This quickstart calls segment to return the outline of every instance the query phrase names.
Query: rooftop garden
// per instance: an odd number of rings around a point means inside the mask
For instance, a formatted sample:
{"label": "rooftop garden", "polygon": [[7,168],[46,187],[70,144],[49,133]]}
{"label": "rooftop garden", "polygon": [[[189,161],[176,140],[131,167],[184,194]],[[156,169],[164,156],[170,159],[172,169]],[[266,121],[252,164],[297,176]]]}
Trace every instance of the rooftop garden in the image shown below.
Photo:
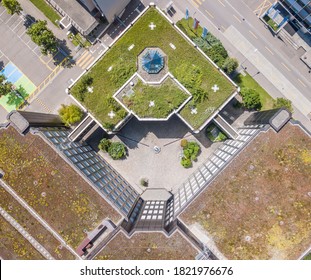
{"label": "rooftop garden", "polygon": [[44,259],[42,255],[12,226],[0,215],[0,234],[1,238],[0,247],[1,256],[3,259],[14,260],[42,260]]}
{"label": "rooftop garden", "polygon": [[[0,130],[0,167],[4,172],[3,180],[8,184],[52,227],[75,249],[85,237],[85,230],[90,231],[104,219],[109,218],[116,223],[122,217],[103,199],[47,144],[39,136],[35,136],[29,133],[25,136],[22,136],[11,127]],[[21,214],[16,218],[21,219]]]}
{"label": "rooftop garden", "polygon": [[298,127],[287,124],[278,134],[271,130],[257,136],[250,144],[217,178],[179,217],[189,226],[201,228],[205,234],[212,238],[219,250],[229,259],[298,259],[303,252],[309,248],[311,240],[311,218],[310,214],[311,204],[310,182],[311,178],[311,139]]}
{"label": "rooftop garden", "polygon": [[168,117],[170,113],[174,110],[179,108],[184,101],[190,96],[182,90],[179,86],[177,86],[171,78],[167,78],[161,85],[155,85],[145,84],[140,79],[132,89],[132,94],[125,95],[122,97],[122,101],[127,108],[131,110],[141,118],[164,118]]}
{"label": "rooftop garden", "polygon": [[[86,75],[92,82],[90,86],[92,90],[87,90],[83,83],[83,79],[80,79],[70,91],[83,105],[87,107],[106,128],[111,129],[126,116],[126,112],[112,97],[115,92],[137,71],[137,56],[147,47],[158,47],[168,56],[168,68],[175,78],[183,84],[193,96],[193,100],[182,109],[180,113],[193,128],[198,129],[206,120],[234,91],[234,86],[198,51],[154,8],[150,8],[113,46],[91,70]],[[217,85],[217,91],[213,90],[214,85]],[[156,26],[151,29],[151,22]],[[114,112],[113,119],[110,112]]]}
{"label": "rooftop garden", "polygon": [[1,199],[0,206],[7,212],[34,238],[56,259],[61,259],[65,260],[70,259],[75,259],[75,256],[70,253],[67,249],[63,247],[57,239],[45,228],[24,208],[5,190],[2,188],[0,188],[0,195]]}
{"label": "rooftop garden", "polygon": [[110,241],[96,257],[96,260],[193,260],[198,252],[179,232],[174,233],[171,237],[167,238],[164,234],[159,232],[141,233],[135,233],[130,239],[120,232]]}

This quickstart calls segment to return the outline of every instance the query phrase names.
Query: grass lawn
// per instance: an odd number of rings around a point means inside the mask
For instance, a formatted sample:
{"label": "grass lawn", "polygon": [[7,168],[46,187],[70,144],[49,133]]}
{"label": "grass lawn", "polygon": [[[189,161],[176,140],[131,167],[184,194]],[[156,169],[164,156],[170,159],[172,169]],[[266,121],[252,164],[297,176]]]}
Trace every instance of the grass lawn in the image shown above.
{"label": "grass lawn", "polygon": [[92,230],[100,222],[106,218],[110,218],[114,223],[118,222],[121,216],[101,197],[47,144],[39,136],[35,136],[29,133],[25,136],[22,136],[11,127],[0,130],[0,167],[4,172],[3,180],[8,184],[44,219],[75,249],[85,237],[83,230]]}
{"label": "grass lawn", "polygon": [[[133,89],[134,93],[130,96],[123,96],[123,103],[131,110],[136,113],[139,117],[144,118],[166,118],[173,110],[177,108],[190,96],[186,93],[173,82],[171,78],[167,78],[161,85],[152,85],[144,84],[140,79]],[[151,107],[149,106],[150,101],[154,101],[155,106]]]}
{"label": "grass lawn", "polygon": [[60,249],[59,246],[61,245],[59,241],[33,217],[30,213],[17,202],[4,188],[0,188],[0,198],[1,196],[0,206],[7,212],[33,237],[56,259],[61,259],[65,260],[70,259],[75,259],[75,256],[73,255],[64,247]]}
{"label": "grass lawn", "polygon": [[241,88],[245,87],[246,88],[254,89],[255,91],[259,93],[262,106],[261,110],[268,110],[273,108],[274,99],[255,81],[250,75],[246,73],[246,76],[241,75],[243,74],[238,74],[234,79],[234,80]]}
{"label": "grass lawn", "polygon": [[60,15],[49,5],[43,0],[29,0],[40,10],[52,23],[58,27],[56,21],[60,21],[61,19]]}
{"label": "grass lawn", "polygon": [[311,260],[311,253],[310,253],[303,259],[306,260]]}
{"label": "grass lawn", "polygon": [[[93,79],[93,93],[86,93],[83,103],[106,128],[110,124],[116,125],[124,116],[124,109],[115,105],[111,100],[113,94],[137,71],[137,56],[147,47],[159,47],[168,57],[168,67],[170,72],[181,82],[184,73],[180,69],[189,69],[195,66],[202,72],[200,87],[205,89],[208,93],[208,98],[196,105],[198,114],[191,114],[191,105],[186,106],[181,112],[181,115],[196,129],[200,127],[216,108],[220,106],[234,91],[234,86],[208,61],[174,29],[172,25],[154,8],[150,8],[122,37],[103,57],[88,73]],[[79,82],[70,90],[72,94],[77,97],[80,85]],[[113,109],[116,113],[116,117],[111,120],[108,114]],[[218,85],[220,89],[216,94],[211,89],[214,84]],[[148,27],[152,21],[156,26],[153,31]],[[185,85],[190,92],[193,93],[190,87]],[[171,48],[170,43],[174,45],[176,49]],[[134,44],[134,47],[130,50],[127,49]]]}
{"label": "grass lawn", "polygon": [[275,31],[277,31],[279,27],[278,26],[268,15],[265,15],[263,18],[266,23]]}
{"label": "grass lawn", "polygon": [[311,200],[309,195],[311,176],[311,139],[298,127],[288,124],[277,134],[272,129],[257,136],[235,159],[197,199],[192,202],[180,217],[190,228],[196,228],[204,233],[212,239],[220,251],[229,259],[297,259],[311,244]]}
{"label": "grass lawn", "polygon": [[96,257],[96,260],[193,260],[198,252],[179,232],[175,232],[171,237],[167,238],[163,233],[159,232],[139,233],[135,233],[130,239],[120,232],[110,241]]}
{"label": "grass lawn", "polygon": [[43,260],[44,258],[18,231],[1,216],[0,217],[0,254],[3,259],[12,260]]}

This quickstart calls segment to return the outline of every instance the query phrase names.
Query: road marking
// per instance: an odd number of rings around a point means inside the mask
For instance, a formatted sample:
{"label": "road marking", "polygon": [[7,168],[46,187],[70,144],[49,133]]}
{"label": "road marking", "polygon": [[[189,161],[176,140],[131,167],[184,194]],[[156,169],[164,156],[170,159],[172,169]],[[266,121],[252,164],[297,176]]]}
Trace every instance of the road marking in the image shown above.
{"label": "road marking", "polygon": [[241,23],[243,22],[237,17],[237,16],[233,14],[233,17],[238,21]]}
{"label": "road marking", "polygon": [[253,32],[249,30],[249,32],[254,38],[258,39],[258,38]]}
{"label": "road marking", "polygon": [[82,65],[79,66],[83,69],[84,69],[88,67],[95,59],[92,55],[90,58],[85,61]]}
{"label": "road marking", "polygon": [[298,77],[298,81],[306,88],[307,87]]}
{"label": "road marking", "polygon": [[207,10],[204,11],[212,18],[214,18],[214,16]]}
{"label": "road marking", "polygon": [[202,5],[202,2],[199,0],[192,0],[195,1],[199,6]]}
{"label": "road marking", "polygon": [[24,22],[21,20],[12,30],[15,34],[15,31],[14,31],[16,28],[17,27],[21,24],[20,23]]}
{"label": "road marking", "polygon": [[222,1],[218,0],[219,3],[224,7],[226,7],[224,3]]}
{"label": "road marking", "polygon": [[253,12],[259,17],[260,17],[263,11],[263,10],[267,10],[272,4],[269,0],[264,0]]}
{"label": "road marking", "polygon": [[265,49],[269,51],[273,56],[275,54],[266,46],[265,45]]}
{"label": "road marking", "polygon": [[196,8],[199,8],[199,4],[198,4],[193,0],[191,1]]}
{"label": "road marking", "polygon": [[78,64],[88,55],[88,51],[84,51],[80,57],[76,62],[76,64]]}
{"label": "road marking", "polygon": [[281,64],[290,72],[291,70],[282,62]]}
{"label": "road marking", "polygon": [[84,58],[80,60],[77,64],[79,67],[83,67],[81,66],[84,65],[85,62],[89,60],[92,56],[89,52],[88,52],[86,56],[84,56]]}
{"label": "road marking", "polygon": [[50,109],[49,108],[42,100],[37,97],[36,99],[39,104],[46,110],[47,110],[48,113],[52,113],[52,110]]}

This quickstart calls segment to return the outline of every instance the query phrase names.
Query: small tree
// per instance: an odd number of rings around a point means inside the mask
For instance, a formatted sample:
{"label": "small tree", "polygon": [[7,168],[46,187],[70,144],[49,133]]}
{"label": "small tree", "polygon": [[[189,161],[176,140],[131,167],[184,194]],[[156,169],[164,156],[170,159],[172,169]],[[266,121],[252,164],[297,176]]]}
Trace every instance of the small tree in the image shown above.
{"label": "small tree", "polygon": [[112,159],[116,159],[114,160],[120,159],[126,156],[126,148],[124,144],[120,142],[112,142],[108,150],[108,152]]}
{"label": "small tree", "polygon": [[68,126],[76,123],[82,120],[83,116],[83,111],[76,105],[72,104],[67,106],[66,105],[62,105],[62,106],[59,110],[59,114],[63,122]]}
{"label": "small tree", "polygon": [[237,68],[239,64],[237,60],[238,59],[227,57],[223,65],[222,66],[223,71],[224,71],[229,75],[234,72]]}
{"label": "small tree", "polygon": [[57,51],[58,43],[56,38],[52,32],[52,31],[47,28],[47,22],[45,21],[40,21],[40,20],[35,23],[31,25],[29,29],[27,30],[27,34],[31,37],[32,41],[36,43],[40,47],[42,54],[46,55],[50,53],[51,54],[55,53]]}
{"label": "small tree", "polygon": [[109,139],[105,138],[103,138],[100,142],[98,147],[99,149],[104,151],[107,152],[108,152],[109,149],[111,145],[111,141]]}
{"label": "small tree", "polygon": [[192,163],[191,159],[184,157],[182,157],[181,161],[181,165],[186,168],[188,168],[192,166]]}
{"label": "small tree", "polygon": [[241,95],[243,99],[243,106],[248,109],[260,109],[262,105],[260,99],[260,95],[255,90],[248,88],[243,88],[241,91]]}
{"label": "small tree", "polygon": [[22,8],[19,2],[15,0],[2,0],[2,4],[6,9],[8,13],[12,15],[16,13],[17,14],[19,14],[22,10]]}
{"label": "small tree", "polygon": [[275,108],[279,108],[283,107],[287,108],[290,112],[293,112],[292,102],[289,100],[285,98],[277,98],[274,102],[273,107]]}
{"label": "small tree", "polygon": [[0,97],[3,96],[4,96],[12,92],[12,86],[13,86],[10,82],[6,81],[5,77],[2,75],[0,75]]}

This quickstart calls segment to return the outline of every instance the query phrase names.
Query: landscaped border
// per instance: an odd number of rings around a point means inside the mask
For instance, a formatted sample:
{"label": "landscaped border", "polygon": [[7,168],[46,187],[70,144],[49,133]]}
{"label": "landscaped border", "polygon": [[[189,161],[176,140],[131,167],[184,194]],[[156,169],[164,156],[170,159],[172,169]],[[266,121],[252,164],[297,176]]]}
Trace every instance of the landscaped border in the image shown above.
{"label": "landscaped border", "polygon": [[[173,114],[177,114],[192,98],[192,97],[191,93],[174,77],[169,71],[160,81],[154,82],[149,82],[144,79],[140,74],[136,72],[130,78],[113,96],[113,97],[130,115],[134,115],[139,121],[167,121]],[[178,108],[173,110],[166,118],[142,118],[138,116],[135,112],[131,110],[122,103],[117,97],[118,94],[136,77],[140,80],[145,84],[150,85],[161,85],[167,78],[171,78],[173,82],[177,84],[185,93],[189,95],[189,96]],[[189,126],[190,126],[185,120],[184,122]],[[122,123],[124,123],[124,120],[122,120]]]}
{"label": "landscaped border", "polygon": [[[70,93],[70,91],[74,85],[78,82],[78,80],[92,68],[106,53],[135,23],[137,21],[146,13],[146,11],[152,7],[154,7],[161,16],[165,18],[165,20],[172,24],[172,25],[179,35],[183,38],[202,54],[208,61],[214,67],[219,71],[220,76],[222,76],[226,79],[236,88],[230,96],[218,107],[213,107],[213,113],[211,113],[203,124],[199,127],[195,128],[179,114],[178,115],[195,133],[199,133],[219,112],[223,107],[227,105],[238,92],[239,88],[217,65],[185,34],[180,30],[180,28],[167,17],[164,12],[159,9],[154,3],[150,3],[139,15],[138,17],[134,19],[130,25],[129,25],[123,30],[100,56],[96,58],[90,66],[66,89],[67,92],[77,103],[82,104],[75,98]],[[129,116],[128,114],[124,119],[121,120],[114,126],[113,131],[108,131],[100,122],[96,121],[102,128],[110,134],[115,132],[128,120]],[[87,113],[89,110],[82,106]],[[94,119],[96,118],[91,115]]]}

